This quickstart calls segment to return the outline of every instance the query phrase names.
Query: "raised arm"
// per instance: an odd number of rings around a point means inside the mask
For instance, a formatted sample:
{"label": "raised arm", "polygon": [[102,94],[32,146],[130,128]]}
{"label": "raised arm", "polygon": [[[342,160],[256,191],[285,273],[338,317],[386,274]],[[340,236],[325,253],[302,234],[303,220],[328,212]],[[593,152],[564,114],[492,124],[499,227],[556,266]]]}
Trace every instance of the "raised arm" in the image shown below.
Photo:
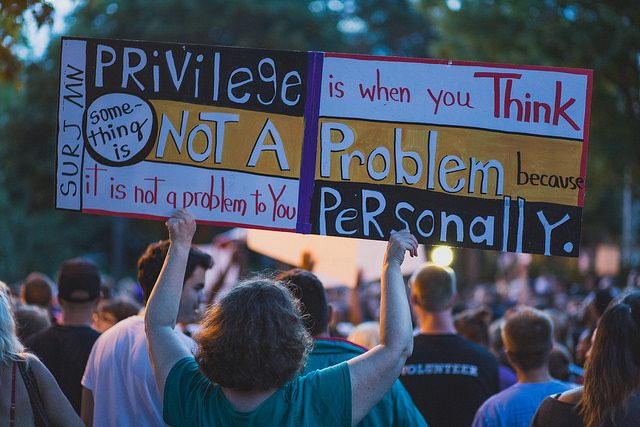
{"label": "raised arm", "polygon": [[160,392],[160,396],[164,396],[164,385],[170,371],[177,361],[191,354],[189,350],[182,342],[174,329],[178,312],[188,257],[192,239],[196,229],[195,219],[185,210],[175,211],[166,223],[169,232],[170,246],[160,274],[148,301],[145,316],[145,325],[148,347],[155,379]]}
{"label": "raised arm", "polygon": [[382,265],[380,326],[381,344],[367,352],[348,361],[351,379],[352,405],[352,425],[356,425],[384,395],[390,388],[399,375],[406,359],[413,352],[413,341],[411,315],[408,301],[400,268],[404,258],[405,251],[409,251],[412,257],[417,255],[417,240],[408,231],[392,232]]}

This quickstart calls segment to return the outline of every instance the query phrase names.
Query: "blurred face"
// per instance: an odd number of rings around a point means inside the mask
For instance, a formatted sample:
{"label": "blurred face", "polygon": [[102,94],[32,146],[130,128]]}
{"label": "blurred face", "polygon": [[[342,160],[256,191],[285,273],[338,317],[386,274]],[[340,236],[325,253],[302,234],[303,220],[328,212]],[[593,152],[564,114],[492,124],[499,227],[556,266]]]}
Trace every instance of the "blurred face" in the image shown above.
{"label": "blurred face", "polygon": [[202,267],[198,266],[184,284],[177,318],[177,322],[182,323],[195,323],[198,318],[198,308],[203,299],[203,292],[205,276],[205,271]]}
{"label": "blurred face", "polygon": [[93,328],[100,332],[104,332],[117,323],[118,320],[116,318],[112,313],[105,311],[101,311],[93,314]]}

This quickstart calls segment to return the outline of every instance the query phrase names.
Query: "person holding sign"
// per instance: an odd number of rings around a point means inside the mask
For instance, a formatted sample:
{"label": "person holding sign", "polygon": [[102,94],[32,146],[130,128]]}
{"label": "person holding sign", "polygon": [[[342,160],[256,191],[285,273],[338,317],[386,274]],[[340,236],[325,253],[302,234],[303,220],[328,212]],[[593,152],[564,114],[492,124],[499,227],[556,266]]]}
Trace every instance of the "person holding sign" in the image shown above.
{"label": "person holding sign", "polygon": [[202,331],[196,339],[198,350],[194,357],[178,338],[174,328],[188,251],[196,226],[192,215],[183,210],[175,212],[167,222],[171,245],[161,273],[148,303],[145,321],[149,351],[158,388],[164,399],[164,420],[171,425],[244,425],[310,426],[317,425],[345,426],[356,425],[383,396],[398,377],[405,360],[412,352],[411,316],[400,269],[406,251],[416,257],[417,241],[408,231],[393,233],[388,244],[383,267],[381,307],[381,345],[353,359],[301,377],[296,375],[302,370],[311,342],[293,298],[282,284],[264,279],[247,282],[236,287],[206,314]]}

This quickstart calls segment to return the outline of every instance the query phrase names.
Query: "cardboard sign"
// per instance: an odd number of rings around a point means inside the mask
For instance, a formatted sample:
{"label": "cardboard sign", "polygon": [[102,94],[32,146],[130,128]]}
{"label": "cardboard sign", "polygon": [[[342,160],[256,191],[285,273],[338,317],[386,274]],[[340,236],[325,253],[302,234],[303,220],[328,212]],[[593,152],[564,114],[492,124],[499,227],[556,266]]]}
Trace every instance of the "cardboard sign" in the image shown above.
{"label": "cardboard sign", "polygon": [[303,233],[386,240],[391,230],[408,228],[424,243],[577,257],[584,194],[592,71],[567,69],[306,52],[277,51],[181,44],[64,38],[62,48],[57,160],[56,207],[86,212],[164,219],[175,208],[188,208],[200,222]]}

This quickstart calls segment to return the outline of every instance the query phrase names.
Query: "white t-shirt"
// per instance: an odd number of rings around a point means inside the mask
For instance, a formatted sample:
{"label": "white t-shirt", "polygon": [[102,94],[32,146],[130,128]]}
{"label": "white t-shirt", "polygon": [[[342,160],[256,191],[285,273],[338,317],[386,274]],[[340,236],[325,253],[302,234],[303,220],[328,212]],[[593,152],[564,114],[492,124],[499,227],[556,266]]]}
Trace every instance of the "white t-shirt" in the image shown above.
{"label": "white t-shirt", "polygon": [[[119,322],[101,335],[92,348],[82,380],[82,385],[93,393],[94,407],[93,419],[95,427],[164,426],[162,415],[162,403],[152,371],[151,364],[147,348],[143,317],[137,314]],[[195,350],[195,342],[182,333],[177,333],[191,350]]]}

